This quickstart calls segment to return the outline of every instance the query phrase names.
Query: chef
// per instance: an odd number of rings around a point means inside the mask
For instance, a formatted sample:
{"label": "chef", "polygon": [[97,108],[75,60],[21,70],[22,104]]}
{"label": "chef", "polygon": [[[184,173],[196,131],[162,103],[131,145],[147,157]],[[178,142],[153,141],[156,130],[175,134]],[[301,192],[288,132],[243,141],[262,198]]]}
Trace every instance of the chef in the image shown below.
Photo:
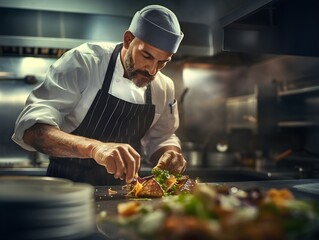
{"label": "chef", "polygon": [[107,175],[112,174],[115,179],[122,179],[129,183],[137,176],[140,166],[142,153],[152,166],[161,169],[165,169],[173,173],[181,173],[185,170],[186,162],[182,155],[179,140],[175,133],[179,125],[178,111],[173,81],[167,76],[160,72],[171,59],[176,52],[183,37],[177,17],[171,10],[159,5],[151,5],[145,7],[134,15],[128,30],[123,33],[123,42],[116,44],[104,42],[94,43],[86,43],[68,51],[49,68],[44,82],[34,89],[27,99],[25,107],[17,119],[15,129],[12,139],[23,148],[32,151],[38,151],[50,156],[50,162],[47,171],[47,176],[66,178],[76,182],[83,182],[95,185],[107,185]]}

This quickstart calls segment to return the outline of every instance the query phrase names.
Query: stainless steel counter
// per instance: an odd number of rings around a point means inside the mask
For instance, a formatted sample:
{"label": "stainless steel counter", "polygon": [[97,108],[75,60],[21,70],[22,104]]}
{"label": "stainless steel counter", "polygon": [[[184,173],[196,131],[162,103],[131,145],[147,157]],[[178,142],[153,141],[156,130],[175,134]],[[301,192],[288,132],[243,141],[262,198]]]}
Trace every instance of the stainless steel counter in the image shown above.
{"label": "stainless steel counter", "polygon": [[[242,189],[258,188],[262,191],[272,188],[287,188],[293,193],[295,197],[299,199],[310,200],[314,200],[319,203],[319,179],[298,179],[296,180],[275,180],[253,181],[229,182],[218,182],[218,184],[226,184],[229,186],[233,186]],[[97,212],[105,211],[109,214],[116,214],[116,207],[118,203],[125,201],[130,201],[125,196],[125,191],[121,190],[121,186],[96,186],[95,189],[95,196],[96,206]],[[317,191],[311,192],[307,191],[307,185],[316,183]],[[117,194],[109,196],[108,192],[109,188],[118,192]],[[294,187],[298,185],[305,185],[305,191]],[[155,200],[150,201],[157,201],[157,199],[153,199]],[[212,184],[215,182],[211,182]]]}
{"label": "stainless steel counter", "polygon": [[[257,188],[263,192],[271,188],[278,188],[276,189],[286,188],[290,190],[294,195],[297,199],[310,200],[319,203],[319,179],[299,179],[295,180],[275,180],[253,181],[229,182],[221,183],[220,181],[219,184],[225,184],[242,189],[246,189]],[[96,212],[99,213],[103,211],[107,212],[108,216],[111,216],[117,214],[117,205],[122,202],[131,200],[125,197],[125,191],[122,190],[120,186],[100,186],[95,188],[95,194]],[[108,188],[114,190],[119,192],[111,197],[108,193]],[[148,204],[152,204],[157,202],[155,201],[160,201],[160,199],[152,199],[143,203]],[[299,189],[294,186],[304,186],[304,189]],[[312,184],[312,188],[316,189],[311,193],[311,186],[309,189],[310,184]],[[210,183],[214,185],[214,182]]]}
{"label": "stainless steel counter", "polygon": [[[258,188],[262,191],[266,190],[273,187],[278,188],[286,188],[290,190],[294,195],[297,199],[313,200],[319,203],[319,179],[290,179],[288,180],[263,180],[247,181],[217,182],[220,184],[226,184],[230,186],[237,187],[241,189]],[[111,185],[107,186],[95,186],[95,190],[94,197],[95,201],[96,213],[98,213],[102,211],[106,211],[110,216],[116,214],[117,210],[117,205],[124,201],[130,201],[130,199],[126,198],[125,195],[127,191],[122,190],[122,186],[118,185]],[[45,168],[35,169],[29,168],[31,169],[23,169],[25,175],[28,174],[34,175],[37,174],[42,174],[45,172]],[[94,235],[78,240],[103,240],[108,238],[96,232]],[[107,193],[110,188],[119,192],[116,194],[111,196]],[[162,199],[153,199],[147,202],[151,204]],[[7,173],[14,173],[14,171],[8,171],[11,169],[6,169]],[[148,169],[143,169],[145,174],[147,173]],[[296,188],[296,186],[303,186],[303,188]],[[211,184],[216,183],[214,182],[210,182]],[[197,174],[196,172],[193,174]]]}

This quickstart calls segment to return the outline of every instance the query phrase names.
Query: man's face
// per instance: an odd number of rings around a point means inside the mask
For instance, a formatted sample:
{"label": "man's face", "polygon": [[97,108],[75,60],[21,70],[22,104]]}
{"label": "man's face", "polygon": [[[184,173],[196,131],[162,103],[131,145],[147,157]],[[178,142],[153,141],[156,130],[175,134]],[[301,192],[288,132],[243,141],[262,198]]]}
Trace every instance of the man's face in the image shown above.
{"label": "man's face", "polygon": [[127,73],[127,77],[132,80],[134,84],[138,87],[143,87],[148,85],[155,77],[155,75],[150,75],[147,71],[134,68],[134,64],[132,54],[132,48],[129,48],[125,58],[125,66]]}
{"label": "man's face", "polygon": [[147,86],[151,81],[153,81],[158,71],[162,69],[171,59],[172,54],[165,52],[150,45],[136,38],[135,38],[129,47],[124,58],[124,65],[126,72],[127,77],[133,81],[136,86],[141,87]]}

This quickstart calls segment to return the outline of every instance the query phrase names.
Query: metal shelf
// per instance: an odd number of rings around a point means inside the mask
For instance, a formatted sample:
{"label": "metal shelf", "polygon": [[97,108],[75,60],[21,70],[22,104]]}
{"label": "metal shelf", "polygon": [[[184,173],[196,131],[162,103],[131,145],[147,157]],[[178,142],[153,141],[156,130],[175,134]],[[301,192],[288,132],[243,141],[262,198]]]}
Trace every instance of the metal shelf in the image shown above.
{"label": "metal shelf", "polygon": [[282,97],[291,96],[308,97],[315,96],[315,95],[319,96],[319,86],[312,86],[310,87],[306,87],[298,89],[293,89],[289,90],[281,91],[278,92],[278,96]]}
{"label": "metal shelf", "polygon": [[319,126],[319,122],[313,121],[280,121],[279,123],[278,121],[278,126],[281,127],[306,127]]}
{"label": "metal shelf", "polygon": [[[297,88],[278,91],[277,95],[281,98],[283,104],[288,107],[286,110],[290,110],[294,115],[300,114],[304,115],[306,114],[304,111],[306,104],[305,100],[314,97],[319,97],[319,85],[315,85],[312,82],[313,86],[305,86]],[[297,116],[290,116],[289,120],[285,120],[279,121],[277,125],[280,127],[288,128],[299,127],[314,127],[319,126],[319,122],[317,114],[310,112],[312,113],[306,113],[310,116],[304,116],[302,120]]]}

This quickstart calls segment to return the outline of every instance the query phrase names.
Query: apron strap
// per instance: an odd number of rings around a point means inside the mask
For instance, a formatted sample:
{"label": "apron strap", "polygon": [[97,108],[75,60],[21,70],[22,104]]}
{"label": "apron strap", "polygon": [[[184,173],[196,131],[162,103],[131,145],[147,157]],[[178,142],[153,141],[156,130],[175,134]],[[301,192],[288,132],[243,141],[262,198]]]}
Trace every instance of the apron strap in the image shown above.
{"label": "apron strap", "polygon": [[108,90],[110,86],[113,75],[114,69],[116,64],[116,60],[119,53],[122,48],[123,44],[123,43],[117,45],[116,46],[110,58],[110,60],[106,72],[103,83],[102,88],[104,90]]}
{"label": "apron strap", "polygon": [[152,104],[152,100],[151,87],[151,82],[150,85],[149,83],[145,92],[146,101],[144,102],[147,104]]}

